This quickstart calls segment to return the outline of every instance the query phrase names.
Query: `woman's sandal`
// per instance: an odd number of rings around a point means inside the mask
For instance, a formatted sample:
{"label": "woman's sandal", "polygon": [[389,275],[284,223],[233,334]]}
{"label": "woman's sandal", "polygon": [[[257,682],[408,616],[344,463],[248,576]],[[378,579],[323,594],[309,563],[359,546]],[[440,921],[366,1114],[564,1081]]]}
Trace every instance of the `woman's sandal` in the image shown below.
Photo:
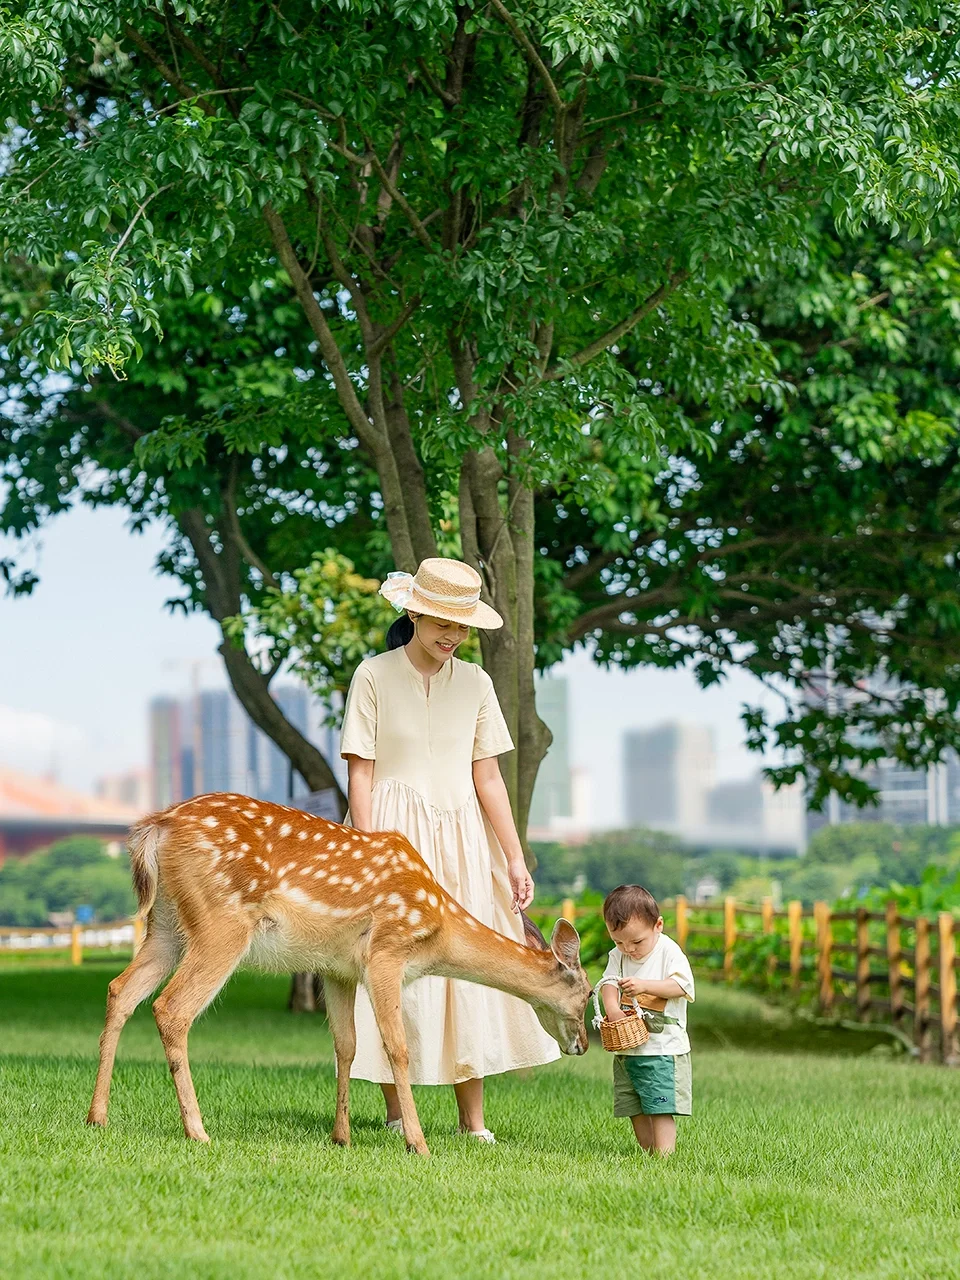
{"label": "woman's sandal", "polygon": [[492,1145],[496,1145],[496,1140],[495,1136],[490,1130],[485,1128],[479,1131],[469,1130],[460,1125],[455,1132],[459,1135],[471,1137],[483,1144]]}

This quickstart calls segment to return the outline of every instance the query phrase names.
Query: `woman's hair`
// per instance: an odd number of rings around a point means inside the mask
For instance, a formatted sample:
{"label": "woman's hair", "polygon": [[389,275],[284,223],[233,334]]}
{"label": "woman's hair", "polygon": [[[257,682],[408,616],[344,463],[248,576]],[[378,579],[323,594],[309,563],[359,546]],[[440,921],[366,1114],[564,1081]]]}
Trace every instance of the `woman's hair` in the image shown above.
{"label": "woman's hair", "polygon": [[608,895],[603,904],[603,913],[605,921],[611,930],[621,930],[632,920],[639,919],[651,926],[655,926],[660,917],[660,910],[656,901],[648,890],[638,885],[620,885]]}
{"label": "woman's hair", "polygon": [[414,624],[409,614],[403,613],[393,622],[386,634],[386,647],[389,652],[407,644],[413,639],[415,632]]}

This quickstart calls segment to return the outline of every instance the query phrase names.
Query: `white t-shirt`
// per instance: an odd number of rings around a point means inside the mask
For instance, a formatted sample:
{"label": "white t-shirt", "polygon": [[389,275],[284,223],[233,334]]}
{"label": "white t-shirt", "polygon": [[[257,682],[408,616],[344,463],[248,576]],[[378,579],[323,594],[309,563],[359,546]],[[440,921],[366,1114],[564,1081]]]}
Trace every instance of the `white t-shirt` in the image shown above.
{"label": "white t-shirt", "polygon": [[668,999],[664,1012],[668,1017],[676,1019],[676,1024],[667,1022],[661,1032],[652,1032],[649,1038],[642,1046],[624,1052],[634,1056],[679,1055],[690,1052],[690,1044],[686,1029],[687,1005],[695,1000],[694,981],[689,961],[677,943],[662,933],[650,953],[641,960],[633,960],[615,948],[611,950],[603,978],[634,978],[656,980],[673,979],[681,986],[685,995]]}

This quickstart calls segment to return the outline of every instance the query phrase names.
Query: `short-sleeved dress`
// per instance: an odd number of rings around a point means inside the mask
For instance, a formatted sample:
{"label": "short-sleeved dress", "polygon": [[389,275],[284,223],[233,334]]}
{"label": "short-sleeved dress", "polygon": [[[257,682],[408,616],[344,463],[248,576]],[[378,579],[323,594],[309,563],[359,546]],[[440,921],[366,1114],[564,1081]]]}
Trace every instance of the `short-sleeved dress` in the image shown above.
{"label": "short-sleeved dress", "polygon": [[[523,943],[523,921],[511,911],[512,896],[505,854],[482,809],[473,782],[472,761],[505,753],[514,748],[489,676],[481,667],[452,657],[430,681],[430,693],[402,647],[364,661],[355,673],[346,702],[340,753],[374,760],[372,828],[399,831],[411,841],[446,890],[483,923]],[[403,1012],[410,1055],[410,1082],[417,1084],[449,1084],[549,1062],[560,1056],[556,1043],[543,1031],[531,1007],[525,1001],[477,984],[427,975],[404,989]],[[393,1079],[368,997],[361,988],[356,998],[357,1050],[352,1077],[387,1084]]]}

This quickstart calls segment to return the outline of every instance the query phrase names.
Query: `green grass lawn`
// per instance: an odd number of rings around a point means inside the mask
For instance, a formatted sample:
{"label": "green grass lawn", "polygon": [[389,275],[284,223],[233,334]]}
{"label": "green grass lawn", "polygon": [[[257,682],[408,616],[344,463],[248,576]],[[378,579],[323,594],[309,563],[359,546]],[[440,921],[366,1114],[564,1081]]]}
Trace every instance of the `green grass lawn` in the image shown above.
{"label": "green grass lawn", "polygon": [[286,980],[241,974],[194,1030],[191,1043],[194,1077],[212,1144],[186,1143],[148,1003],[127,1026],[120,1048],[108,1131],[85,1128],[106,984],[119,965],[96,963],[77,969],[6,965],[0,972],[0,1081],[7,1120],[0,1131],[0,1276],[19,1277],[343,1277],[563,1277],[625,1274],[673,1280],[960,1277],[960,1073],[885,1056],[882,1037],[808,1029],[745,993],[703,985],[692,1015],[696,1115],[681,1125],[679,1152],[670,1162],[642,1156],[635,1147],[629,1123],[610,1117],[609,1059],[595,1044],[586,1058],[488,1082],[488,1120],[500,1143],[485,1149],[451,1135],[455,1112],[449,1090],[420,1089],[417,1097],[433,1159],[412,1158],[382,1125],[378,1091],[371,1084],[354,1086],[354,1147],[340,1151],[329,1142],[334,1091],[330,1040],[320,1019],[285,1012]]}

